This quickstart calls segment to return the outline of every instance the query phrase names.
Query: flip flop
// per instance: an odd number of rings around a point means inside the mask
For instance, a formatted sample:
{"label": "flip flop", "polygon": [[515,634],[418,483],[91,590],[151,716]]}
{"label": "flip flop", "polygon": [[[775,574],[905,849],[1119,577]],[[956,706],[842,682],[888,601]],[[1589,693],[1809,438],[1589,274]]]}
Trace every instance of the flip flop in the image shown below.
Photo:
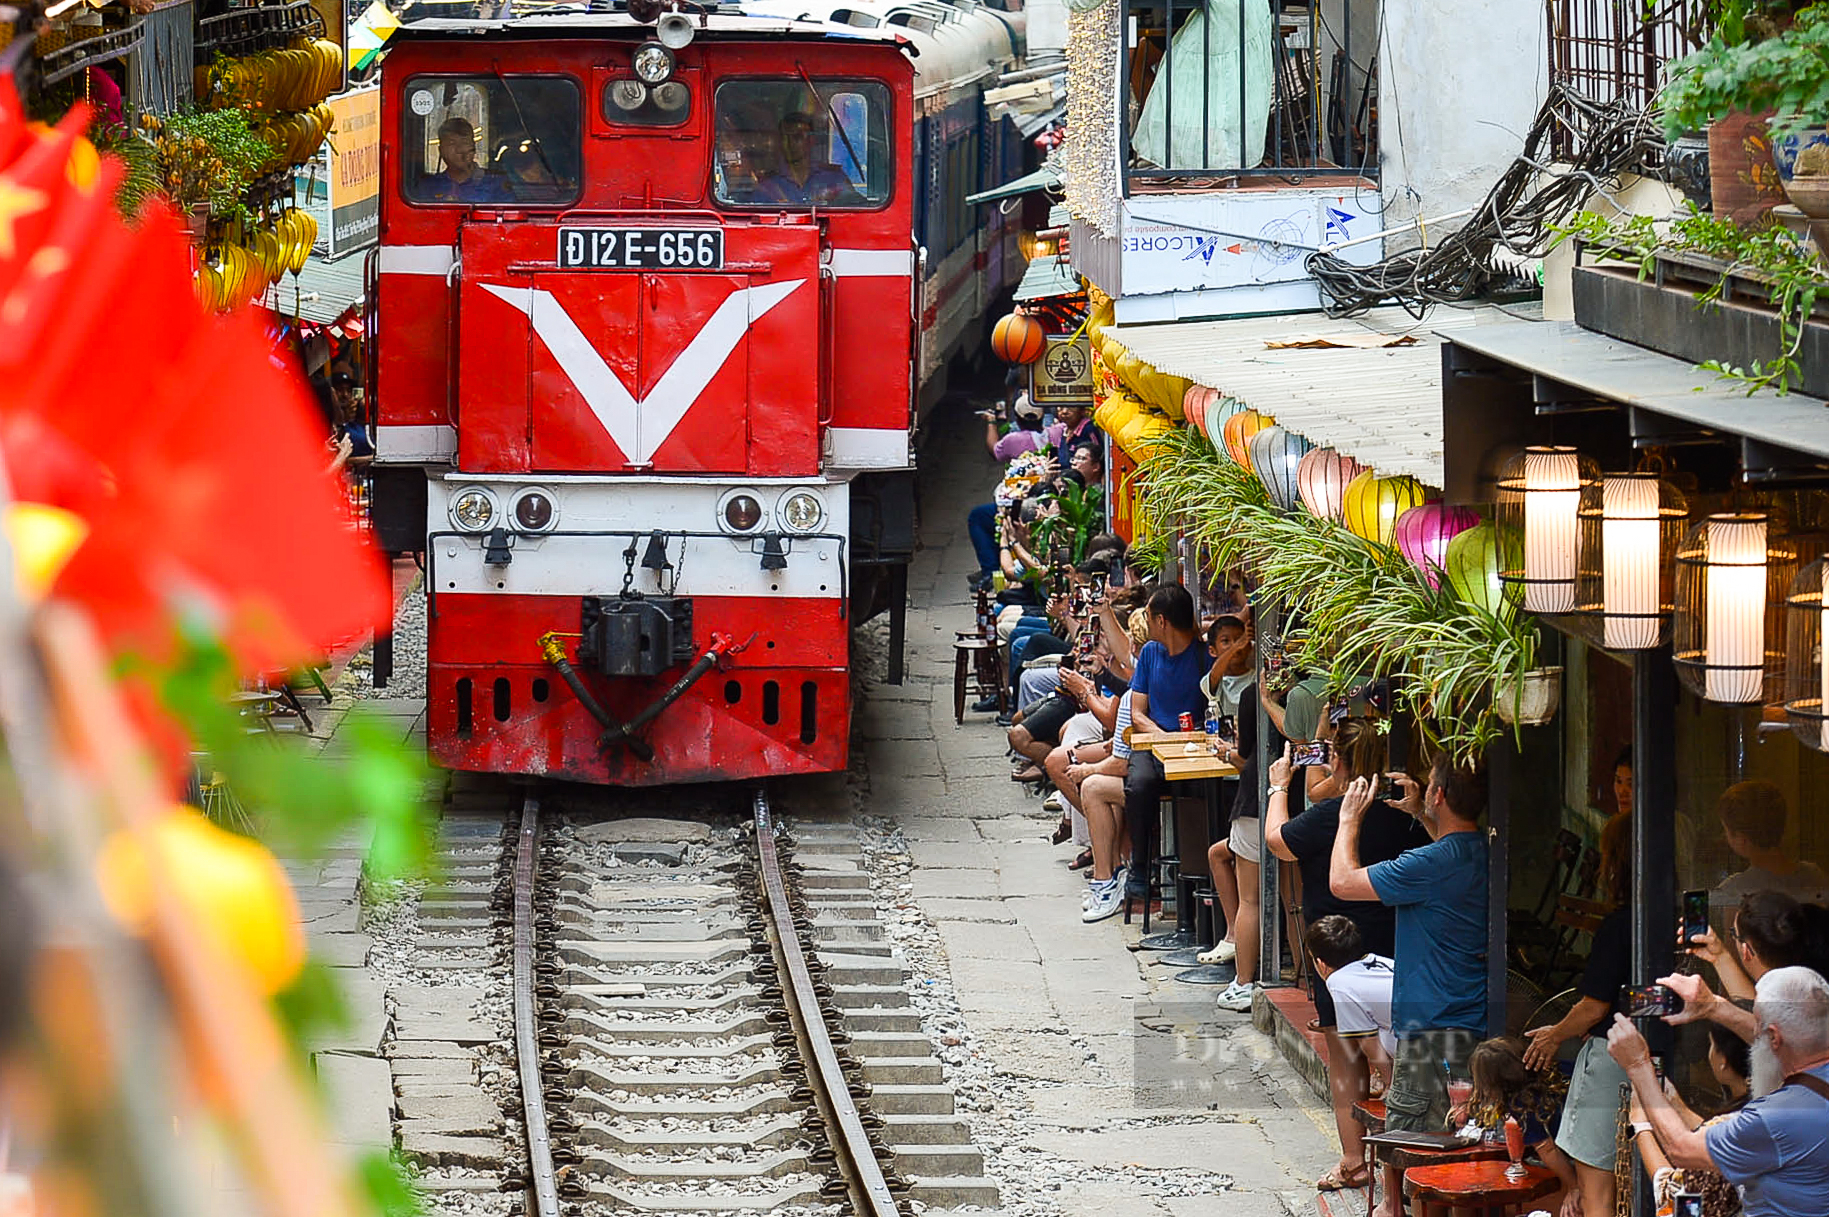
{"label": "flip flop", "polygon": [[1347,1171],[1343,1173],[1340,1167],[1337,1165],[1315,1184],[1318,1191],[1329,1192],[1345,1190],[1357,1190],[1367,1187],[1371,1181],[1370,1172],[1362,1166],[1356,1171]]}

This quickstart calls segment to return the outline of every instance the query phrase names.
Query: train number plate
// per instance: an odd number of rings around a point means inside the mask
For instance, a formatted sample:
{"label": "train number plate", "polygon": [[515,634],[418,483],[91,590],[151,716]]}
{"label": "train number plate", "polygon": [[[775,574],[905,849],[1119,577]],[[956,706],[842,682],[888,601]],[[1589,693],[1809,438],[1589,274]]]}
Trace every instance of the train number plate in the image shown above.
{"label": "train number plate", "polygon": [[628,269],[651,270],[682,269],[721,269],[724,264],[724,234],[721,229],[707,228],[675,229],[563,227],[558,234],[558,266],[568,269]]}

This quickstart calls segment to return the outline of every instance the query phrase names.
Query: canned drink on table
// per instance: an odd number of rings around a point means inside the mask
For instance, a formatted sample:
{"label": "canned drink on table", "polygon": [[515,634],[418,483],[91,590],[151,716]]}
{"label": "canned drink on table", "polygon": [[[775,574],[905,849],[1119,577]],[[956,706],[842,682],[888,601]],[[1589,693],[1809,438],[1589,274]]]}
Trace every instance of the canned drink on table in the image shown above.
{"label": "canned drink on table", "polygon": [[1182,712],[1179,716],[1179,729],[1182,731],[1193,731],[1193,718],[1191,712]]}

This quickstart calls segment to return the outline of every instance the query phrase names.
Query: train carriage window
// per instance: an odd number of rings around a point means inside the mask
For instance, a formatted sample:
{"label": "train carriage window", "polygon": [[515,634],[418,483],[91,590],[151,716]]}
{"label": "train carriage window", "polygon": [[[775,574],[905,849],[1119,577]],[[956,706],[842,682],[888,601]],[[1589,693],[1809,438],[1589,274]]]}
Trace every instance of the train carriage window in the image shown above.
{"label": "train carriage window", "polygon": [[579,85],[568,76],[492,75],[484,76],[418,76],[407,79],[404,88],[401,190],[408,202],[430,205],[566,206],[576,202],[580,194],[582,112]]}
{"label": "train carriage window", "polygon": [[783,78],[727,80],[718,86],[715,96],[717,136],[714,169],[714,198],[722,205],[773,208],[870,209],[887,202],[892,184],[889,89],[879,81],[814,79]]}

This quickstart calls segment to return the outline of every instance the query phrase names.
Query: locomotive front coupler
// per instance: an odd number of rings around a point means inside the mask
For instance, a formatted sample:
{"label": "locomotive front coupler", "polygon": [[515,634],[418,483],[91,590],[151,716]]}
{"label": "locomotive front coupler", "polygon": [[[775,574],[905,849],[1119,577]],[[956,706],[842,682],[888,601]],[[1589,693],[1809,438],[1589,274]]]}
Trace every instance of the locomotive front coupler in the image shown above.
{"label": "locomotive front coupler", "polygon": [[740,644],[729,634],[714,630],[710,646],[670,688],[626,723],[620,722],[603,707],[585,685],[566,655],[562,635],[551,631],[541,637],[540,644],[543,655],[587,709],[607,730],[599,741],[599,751],[605,751],[618,746],[626,746],[642,762],[653,762],[653,747],[635,734],[681,697],[688,689],[713,668],[723,668],[730,658],[748,648],[756,640],[757,632]]}

